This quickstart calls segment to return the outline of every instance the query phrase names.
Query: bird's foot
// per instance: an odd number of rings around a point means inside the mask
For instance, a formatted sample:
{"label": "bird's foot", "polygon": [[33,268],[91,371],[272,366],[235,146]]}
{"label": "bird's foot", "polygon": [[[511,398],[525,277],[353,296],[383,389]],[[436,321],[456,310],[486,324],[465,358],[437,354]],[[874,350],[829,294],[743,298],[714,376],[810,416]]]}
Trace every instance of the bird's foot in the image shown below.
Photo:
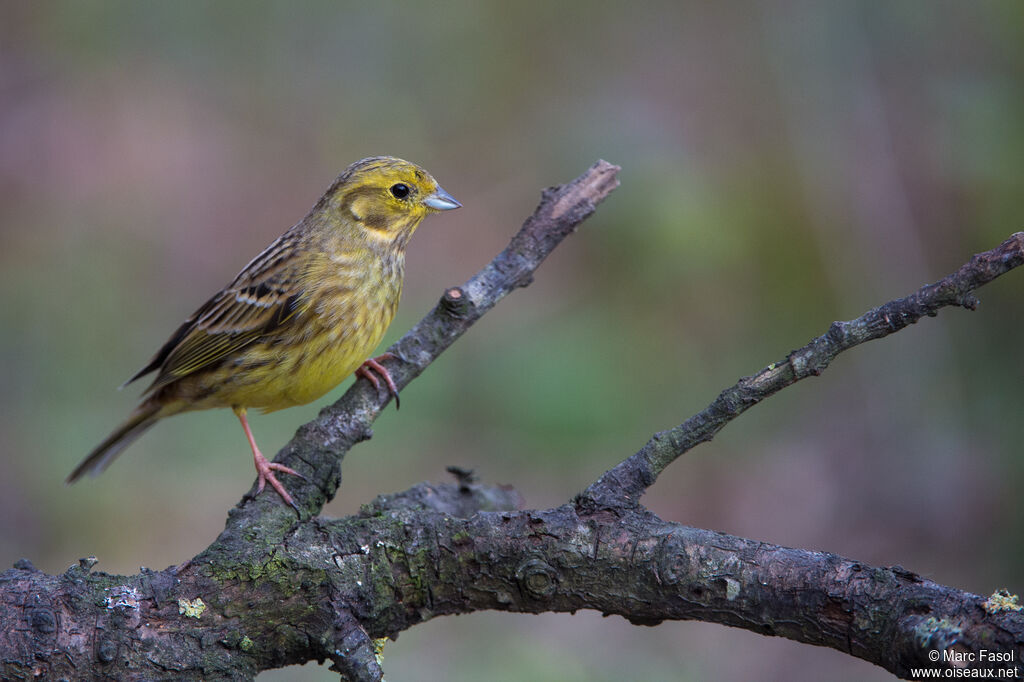
{"label": "bird's foot", "polygon": [[386,359],[397,359],[393,353],[387,352],[379,356],[367,360],[356,370],[355,375],[364,377],[368,379],[378,392],[380,388],[380,381],[377,375],[379,374],[386,384],[390,395],[395,399],[396,409],[400,408],[398,389],[394,381],[389,372],[379,361]]}
{"label": "bird's foot", "polygon": [[258,450],[254,450],[254,462],[258,475],[258,483],[257,494],[261,493],[268,482],[285,502],[298,512],[300,511],[293,499],[273,473],[275,471],[296,476],[307,481],[305,476],[287,466],[267,460]]}

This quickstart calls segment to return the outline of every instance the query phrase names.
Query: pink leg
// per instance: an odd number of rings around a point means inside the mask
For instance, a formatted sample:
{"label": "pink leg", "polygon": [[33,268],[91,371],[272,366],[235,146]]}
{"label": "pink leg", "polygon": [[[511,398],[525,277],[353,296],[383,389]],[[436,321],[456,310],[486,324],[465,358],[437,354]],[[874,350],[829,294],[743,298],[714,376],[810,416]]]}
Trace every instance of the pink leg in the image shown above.
{"label": "pink leg", "polygon": [[380,387],[380,382],[374,373],[379,374],[384,380],[389,390],[389,393],[394,397],[397,410],[400,406],[398,389],[394,381],[389,372],[379,361],[385,359],[396,359],[393,353],[387,352],[375,358],[371,358],[366,361],[356,370],[355,374],[366,378],[372,383],[375,389],[379,391]]}
{"label": "pink leg", "polygon": [[304,478],[301,474],[284,465],[267,460],[256,444],[246,417],[246,409],[236,407],[235,412],[239,419],[245,432],[253,453],[254,462],[258,475],[258,485],[257,494],[263,491],[266,483],[270,484],[286,503],[293,507],[298,513],[299,509],[290,495],[276,478],[273,471],[290,474]]}

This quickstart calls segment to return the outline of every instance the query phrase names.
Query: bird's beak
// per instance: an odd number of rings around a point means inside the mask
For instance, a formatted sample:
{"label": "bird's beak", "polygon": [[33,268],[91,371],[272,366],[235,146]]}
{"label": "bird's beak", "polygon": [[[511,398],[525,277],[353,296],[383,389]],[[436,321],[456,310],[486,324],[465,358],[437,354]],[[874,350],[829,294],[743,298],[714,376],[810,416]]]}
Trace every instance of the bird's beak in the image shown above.
{"label": "bird's beak", "polygon": [[425,197],[422,202],[425,206],[438,211],[444,211],[458,208],[463,205],[439,186],[438,186],[435,192]]}

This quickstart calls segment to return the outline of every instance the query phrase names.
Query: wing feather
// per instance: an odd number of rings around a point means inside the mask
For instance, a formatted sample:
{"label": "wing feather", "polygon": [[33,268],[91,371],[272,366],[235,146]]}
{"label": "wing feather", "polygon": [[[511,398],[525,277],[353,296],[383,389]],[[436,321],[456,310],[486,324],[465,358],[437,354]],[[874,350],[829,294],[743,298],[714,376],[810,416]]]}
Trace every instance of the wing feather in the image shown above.
{"label": "wing feather", "polygon": [[159,370],[156,378],[146,393],[151,393],[174,381],[217,363],[227,356],[272,333],[278,333],[300,316],[304,306],[307,263],[292,257],[298,245],[294,233],[290,232],[277,239],[243,269],[231,284],[210,299],[186,320],[146,366],[130,379],[128,383],[150,372]]}

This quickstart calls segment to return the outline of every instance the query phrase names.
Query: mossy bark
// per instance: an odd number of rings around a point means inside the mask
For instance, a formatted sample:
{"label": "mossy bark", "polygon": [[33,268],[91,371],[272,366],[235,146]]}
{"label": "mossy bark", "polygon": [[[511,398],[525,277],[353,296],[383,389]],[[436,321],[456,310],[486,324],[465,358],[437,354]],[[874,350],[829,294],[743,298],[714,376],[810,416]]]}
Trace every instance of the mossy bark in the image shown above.
{"label": "mossy bark", "polygon": [[45,575],[25,563],[0,575],[0,593],[6,596],[0,616],[4,679],[65,678],[248,680],[263,670],[328,658],[353,679],[373,679],[377,665],[371,640],[392,636],[437,616],[489,610],[541,613],[592,609],[645,626],[668,620],[697,619],[839,649],[907,677],[913,667],[934,667],[928,651],[989,649],[1024,654],[1024,618],[1015,605],[991,613],[984,598],[933,583],[903,569],[873,567],[835,555],[792,549],[666,522],[640,507],[600,510],[569,504],[549,510],[514,511],[519,496],[505,488],[422,484],[404,493],[380,498],[357,516],[337,520],[315,519],[291,525],[275,543],[253,543],[242,535],[223,540],[181,568],[119,577],[89,570],[86,562],[58,576]]}

